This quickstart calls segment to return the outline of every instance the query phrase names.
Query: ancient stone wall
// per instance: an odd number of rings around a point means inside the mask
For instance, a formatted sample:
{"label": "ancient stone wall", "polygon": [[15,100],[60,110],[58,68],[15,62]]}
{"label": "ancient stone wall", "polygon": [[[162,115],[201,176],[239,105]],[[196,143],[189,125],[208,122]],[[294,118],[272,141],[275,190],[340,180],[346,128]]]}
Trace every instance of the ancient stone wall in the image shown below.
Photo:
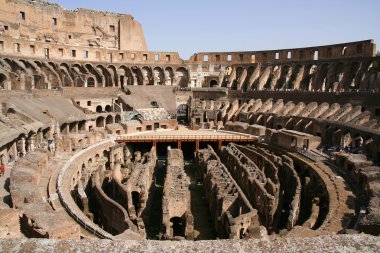
{"label": "ancient stone wall", "polygon": [[253,207],[257,208],[261,223],[262,222],[269,230],[272,230],[274,225],[275,216],[277,212],[279,197],[279,190],[280,186],[277,178],[274,182],[270,177],[265,174],[265,172],[254,163],[243,153],[232,144],[229,145],[222,147],[221,154],[221,160],[229,170],[231,174],[238,183],[248,198]]}
{"label": "ancient stone wall", "polygon": [[359,186],[362,190],[366,198],[366,199],[362,201],[363,206],[367,205],[366,211],[362,205],[360,216],[356,225],[359,231],[375,235],[380,235],[380,226],[379,222],[380,212],[379,204],[380,198],[380,169],[378,166],[374,166],[373,162],[367,160],[366,156],[355,154],[357,155],[352,154],[338,153],[336,156],[336,165],[344,169],[348,174]]}
{"label": "ancient stone wall", "polygon": [[234,64],[251,63],[282,62],[286,62],[312,60],[321,60],[342,58],[361,57],[375,56],[376,52],[376,44],[371,40],[367,40],[365,41],[361,41],[339,44],[314,47],[305,48],[287,49],[261,51],[239,52],[203,52],[194,54],[190,59],[188,63],[207,64]]}
{"label": "ancient stone wall", "polygon": [[38,43],[43,42],[58,44],[75,44],[88,47],[88,46],[111,48],[123,50],[131,50],[142,51],[147,50],[147,47],[141,25],[133,17],[129,15],[101,12],[85,9],[78,9],[73,11],[69,11],[55,4],[48,3],[43,1],[3,0],[0,3],[2,7],[0,11],[0,35],[6,37],[14,37],[29,41],[33,41],[34,48],[31,47],[27,48],[31,51],[41,50],[43,53],[43,48],[40,49]]}
{"label": "ancient stone wall", "polygon": [[[13,168],[11,174],[10,190],[14,207],[22,211],[21,226],[24,233],[29,237],[59,239],[80,239],[80,234],[79,225],[65,215],[64,211],[54,211],[47,201],[39,187],[39,183],[48,169],[49,152],[44,150],[36,150],[19,160],[17,164]],[[42,185],[43,190],[47,186]]]}
{"label": "ancient stone wall", "polygon": [[162,206],[163,214],[163,224],[165,233],[168,238],[172,238],[176,236],[181,236],[192,240],[194,227],[193,220],[193,216],[191,212],[191,200],[189,188],[190,180],[184,170],[184,163],[182,151],[177,149],[169,149],[167,157],[167,171],[164,185]]}
{"label": "ancient stone wall", "polygon": [[218,157],[211,147],[207,149],[199,150],[196,156],[196,162],[199,172],[203,178],[203,183],[207,199],[209,200],[209,204],[210,210],[213,216],[213,222],[219,238],[237,239],[243,237],[247,233],[248,229],[259,226],[259,218],[255,209],[251,205],[241,189],[228,171],[228,169],[223,165]]}

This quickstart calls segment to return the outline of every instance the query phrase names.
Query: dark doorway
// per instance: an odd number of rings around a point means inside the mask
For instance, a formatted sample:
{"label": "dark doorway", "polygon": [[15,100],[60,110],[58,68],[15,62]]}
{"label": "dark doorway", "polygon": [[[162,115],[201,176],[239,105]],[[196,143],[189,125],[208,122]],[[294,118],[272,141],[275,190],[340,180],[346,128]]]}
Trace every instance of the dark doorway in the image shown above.
{"label": "dark doorway", "polygon": [[95,82],[94,78],[90,77],[87,79],[87,87],[95,87]]}
{"label": "dark doorway", "polygon": [[182,218],[178,217],[174,217],[170,219],[170,221],[173,225],[172,224],[173,233],[173,237],[180,236],[180,237],[184,237],[185,235],[184,236],[183,222]]}
{"label": "dark doorway", "polygon": [[218,86],[218,82],[215,80],[211,80],[210,83],[210,87],[217,87]]}
{"label": "dark doorway", "polygon": [[189,110],[188,106],[189,105],[183,104],[179,106],[178,105],[177,112],[177,121],[181,124],[188,124],[189,122]]}
{"label": "dark doorway", "polygon": [[140,205],[140,197],[138,192],[134,191],[132,193],[132,202],[135,208],[136,214],[137,215],[139,211],[141,206]]}

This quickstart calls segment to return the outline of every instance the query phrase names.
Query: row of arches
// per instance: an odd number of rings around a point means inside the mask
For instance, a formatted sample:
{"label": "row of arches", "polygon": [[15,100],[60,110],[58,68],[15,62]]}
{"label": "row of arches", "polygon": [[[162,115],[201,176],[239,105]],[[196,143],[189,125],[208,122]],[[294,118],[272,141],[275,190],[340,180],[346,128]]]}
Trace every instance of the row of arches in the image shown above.
{"label": "row of arches", "polygon": [[343,89],[347,90],[351,89],[356,90],[362,90],[373,89],[380,85],[379,70],[376,63],[371,60],[366,61],[338,62],[313,64],[275,65],[268,65],[256,64],[248,66],[232,66],[225,74],[219,86],[229,88],[233,90],[240,90],[244,91],[255,90],[292,90],[317,91],[335,91]]}
{"label": "row of arches", "polygon": [[76,63],[59,63],[39,61],[4,58],[0,60],[0,88],[16,90],[31,89],[52,89],[60,87],[121,87],[129,85],[166,85],[173,86],[188,87],[189,79],[189,72],[184,66],[140,66],[91,64],[91,63],[82,64]]}

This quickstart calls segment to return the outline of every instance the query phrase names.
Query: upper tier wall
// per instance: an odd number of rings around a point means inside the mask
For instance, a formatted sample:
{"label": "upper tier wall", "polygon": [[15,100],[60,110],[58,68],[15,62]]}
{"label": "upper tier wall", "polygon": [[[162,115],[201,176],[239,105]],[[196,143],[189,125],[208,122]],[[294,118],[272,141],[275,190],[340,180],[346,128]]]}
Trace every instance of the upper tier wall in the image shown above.
{"label": "upper tier wall", "polygon": [[231,64],[246,63],[252,63],[285,62],[294,61],[317,60],[321,60],[342,58],[363,57],[372,57],[376,55],[376,44],[371,40],[364,40],[366,41],[361,41],[339,44],[313,47],[289,49],[262,51],[236,52],[203,52],[195,54],[189,59],[188,63],[194,63],[203,64],[207,63],[214,64],[220,64],[227,63]]}
{"label": "upper tier wall", "polygon": [[[120,50],[112,48],[94,47],[87,45],[69,44],[64,44],[52,42],[30,40],[22,38],[15,38],[8,36],[1,35],[1,31],[0,32],[0,55],[3,55],[22,58],[36,58],[50,60],[54,61],[55,60],[59,61],[63,60],[67,61],[84,62],[121,63],[146,64],[183,64],[183,60],[181,60],[179,54],[175,52],[166,52],[140,51],[131,49],[125,50]],[[1,20],[0,22],[0,29],[1,29]]]}
{"label": "upper tier wall", "polygon": [[0,0],[0,34],[16,38],[21,38],[29,40],[42,41],[83,46],[97,46],[125,50],[147,51],[145,37],[141,25],[130,15],[102,12],[84,9],[79,9],[72,11],[66,10],[58,5],[40,1],[10,0]]}

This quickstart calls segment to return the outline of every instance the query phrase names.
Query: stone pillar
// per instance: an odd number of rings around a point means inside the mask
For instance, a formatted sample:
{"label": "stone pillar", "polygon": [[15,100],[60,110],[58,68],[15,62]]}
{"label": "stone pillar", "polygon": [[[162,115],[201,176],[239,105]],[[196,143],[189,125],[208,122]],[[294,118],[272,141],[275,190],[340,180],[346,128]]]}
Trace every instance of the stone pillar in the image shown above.
{"label": "stone pillar", "polygon": [[26,154],[26,148],[25,146],[26,142],[25,137],[21,137],[20,140],[18,140],[17,144],[19,152],[21,153],[19,154],[17,155],[20,156],[20,157]]}
{"label": "stone pillar", "polygon": [[28,146],[27,148],[28,152],[33,152],[36,148],[36,136],[35,134],[33,135],[28,139],[27,144],[28,142]]}
{"label": "stone pillar", "polygon": [[20,88],[21,90],[25,90],[25,74],[21,73],[20,76],[19,80],[20,82]]}
{"label": "stone pillar", "polygon": [[11,90],[11,81],[6,81],[4,84],[4,89],[9,90]]}

